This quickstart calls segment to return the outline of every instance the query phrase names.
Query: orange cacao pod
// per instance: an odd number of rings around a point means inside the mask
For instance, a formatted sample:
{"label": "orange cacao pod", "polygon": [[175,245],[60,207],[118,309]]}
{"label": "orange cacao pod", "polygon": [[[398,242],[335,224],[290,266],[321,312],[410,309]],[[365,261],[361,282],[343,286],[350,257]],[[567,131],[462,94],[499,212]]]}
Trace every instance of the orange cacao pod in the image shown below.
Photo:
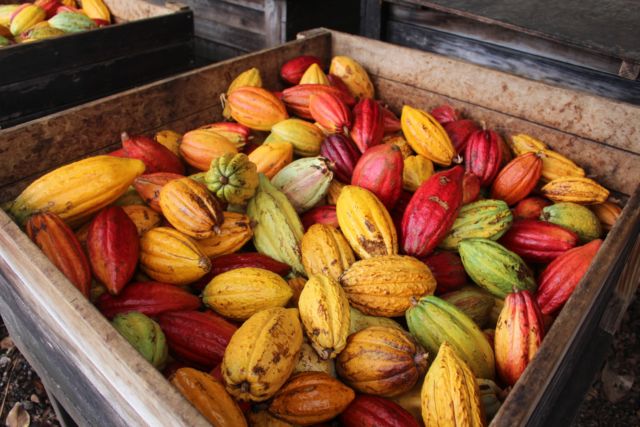
{"label": "orange cacao pod", "polygon": [[538,197],[528,197],[518,202],[513,210],[514,218],[517,219],[535,219],[539,218],[542,214],[543,208],[552,204],[551,202],[545,199]]}
{"label": "orange cacao pod", "polygon": [[141,197],[151,208],[157,212],[161,212],[159,200],[160,191],[164,185],[173,180],[183,178],[185,176],[177,174],[160,172],[161,173],[148,174],[142,175],[136,178],[132,184]]}
{"label": "orange cacao pod", "polygon": [[267,178],[271,178],[292,161],[293,157],[293,147],[291,143],[287,142],[269,142],[261,145],[250,153],[248,157],[250,161],[256,164],[257,172],[264,174]]}
{"label": "orange cacao pod", "polygon": [[321,92],[310,96],[309,109],[313,119],[319,123],[321,127],[331,133],[341,133],[348,134],[351,127],[351,113],[345,104],[338,96],[328,93]]}
{"label": "orange cacao pod", "polygon": [[600,221],[603,229],[609,232],[621,214],[622,210],[618,205],[612,202],[605,202],[603,203],[590,206],[590,208],[596,215]]}
{"label": "orange cacao pod", "polygon": [[228,153],[237,154],[238,150],[234,144],[220,133],[214,130],[208,129],[196,129],[184,134],[179,149],[182,158],[190,165],[199,170],[204,171],[208,171],[212,161],[223,155]]}
{"label": "orange cacao pod", "polygon": [[284,90],[282,98],[288,109],[294,114],[302,118],[309,119],[313,119],[309,108],[311,96],[323,93],[331,94],[339,98],[345,104],[349,107],[354,106],[356,102],[355,98],[348,93],[344,92],[337,88],[331,86],[315,84],[308,84],[304,85],[298,85]]}
{"label": "orange cacao pod", "polygon": [[125,212],[135,225],[139,236],[141,236],[147,231],[160,225],[162,221],[162,218],[160,214],[149,207],[142,205],[128,205],[122,207]]}
{"label": "orange cacao pod", "polygon": [[231,110],[231,115],[236,122],[255,130],[270,131],[272,126],[281,121],[289,118],[284,103],[272,93],[262,88],[245,86],[235,89],[228,97],[228,104]]}
{"label": "orange cacao pod", "polygon": [[491,190],[491,198],[503,200],[509,205],[513,205],[528,196],[534,188],[541,176],[542,164],[542,160],[536,153],[528,152],[515,158],[502,169],[494,181]]}

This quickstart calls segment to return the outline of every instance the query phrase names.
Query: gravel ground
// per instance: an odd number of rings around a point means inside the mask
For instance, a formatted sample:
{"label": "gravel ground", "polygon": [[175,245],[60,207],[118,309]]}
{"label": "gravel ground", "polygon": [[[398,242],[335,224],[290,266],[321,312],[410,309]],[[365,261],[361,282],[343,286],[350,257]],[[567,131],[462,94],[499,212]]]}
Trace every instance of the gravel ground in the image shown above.
{"label": "gravel ground", "polygon": [[[575,420],[574,427],[619,427],[640,426],[640,289],[625,316],[621,328],[616,335],[612,349],[606,363],[589,391]],[[11,427],[35,426],[60,426],[55,415],[40,379],[14,345],[7,333],[4,324],[0,323],[0,422],[4,422]]]}

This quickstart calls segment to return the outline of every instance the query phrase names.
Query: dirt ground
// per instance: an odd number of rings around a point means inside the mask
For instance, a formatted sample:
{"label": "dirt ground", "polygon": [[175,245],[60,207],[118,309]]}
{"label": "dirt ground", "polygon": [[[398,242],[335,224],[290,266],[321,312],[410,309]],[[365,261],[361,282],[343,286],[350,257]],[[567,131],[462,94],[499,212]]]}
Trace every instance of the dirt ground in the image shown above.
{"label": "dirt ground", "polygon": [[[640,426],[640,290],[625,316],[620,329],[615,337],[614,344],[606,363],[591,387],[574,422],[574,427],[619,427]],[[12,427],[60,426],[55,415],[40,379],[14,345],[7,333],[5,326],[0,323],[0,421]]]}

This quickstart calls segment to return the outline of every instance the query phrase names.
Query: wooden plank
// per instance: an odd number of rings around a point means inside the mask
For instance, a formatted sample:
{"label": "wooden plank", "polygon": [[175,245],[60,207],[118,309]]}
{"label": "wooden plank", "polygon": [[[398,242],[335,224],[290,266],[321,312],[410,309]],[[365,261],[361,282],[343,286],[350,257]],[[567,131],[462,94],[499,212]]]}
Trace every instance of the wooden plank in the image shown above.
{"label": "wooden plank", "polygon": [[245,29],[231,27],[205,20],[195,20],[195,32],[197,36],[223,45],[247,51],[254,51],[263,49],[267,46],[265,36]]}
{"label": "wooden plank", "polygon": [[[378,41],[364,43],[364,39],[356,39],[340,33],[333,33],[334,53],[356,56],[372,74],[385,78],[404,81],[427,90],[506,114],[631,152],[640,153],[640,107],[635,106],[526,79],[465,62],[401,47],[393,47]],[[380,54],[382,50],[385,54],[383,59]]]}
{"label": "wooden plank", "polygon": [[164,6],[164,1],[162,5],[158,5],[148,2],[140,0],[104,0],[112,15],[118,22],[123,21],[131,21],[161,16],[174,13],[177,9],[174,7],[168,7]]}
{"label": "wooden plank", "polygon": [[233,4],[246,7],[251,9],[263,11],[265,8],[265,0],[221,0],[225,3]]}
{"label": "wooden plank", "polygon": [[264,13],[265,29],[265,41],[267,46],[272,47],[285,42],[286,40],[286,22],[292,15],[288,14],[287,3],[286,1],[278,0],[265,0],[265,9]]}
{"label": "wooden plank", "polygon": [[194,39],[195,45],[195,51],[196,57],[205,61],[205,63],[199,66],[203,66],[213,61],[214,62],[233,58],[248,53],[248,51],[240,48],[227,46],[213,41],[198,37]]}
{"label": "wooden plank", "polygon": [[383,17],[382,8],[382,0],[360,0],[361,8],[360,34],[366,37],[376,39],[382,39],[382,21]]}

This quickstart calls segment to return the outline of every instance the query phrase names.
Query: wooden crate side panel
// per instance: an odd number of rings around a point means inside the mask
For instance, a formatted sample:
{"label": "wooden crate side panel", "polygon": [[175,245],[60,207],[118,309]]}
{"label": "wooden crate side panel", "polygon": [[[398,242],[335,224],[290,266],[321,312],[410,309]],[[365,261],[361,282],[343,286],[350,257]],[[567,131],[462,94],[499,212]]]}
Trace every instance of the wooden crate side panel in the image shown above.
{"label": "wooden crate side panel", "polygon": [[438,55],[395,46],[390,46],[382,42],[370,41],[363,43],[363,39],[353,38],[345,34],[333,33],[334,45],[341,54],[357,56],[368,70],[375,75],[412,84],[427,90],[523,119],[632,152],[640,153],[640,107],[544,84]]}
{"label": "wooden crate side panel", "polygon": [[178,6],[167,5],[166,7],[164,2],[158,5],[147,2],[143,0],[104,0],[112,15],[116,22],[122,22],[131,21],[154,17],[161,16],[173,13],[180,8]]}
{"label": "wooden crate side panel", "polygon": [[[13,222],[4,213],[0,211],[0,270],[10,286],[3,286],[1,291],[5,303],[13,298],[19,306],[13,314],[42,334],[36,347],[52,354],[47,362],[47,372],[58,370],[64,375],[53,374],[64,392],[78,405],[83,417],[93,418],[92,425],[104,425],[106,417],[116,425],[174,425],[178,426],[199,425],[204,426],[209,424],[166,381],[159,372],[147,362],[112,328],[107,320],[90,304]],[[33,307],[38,307],[37,312],[33,312]]]}

